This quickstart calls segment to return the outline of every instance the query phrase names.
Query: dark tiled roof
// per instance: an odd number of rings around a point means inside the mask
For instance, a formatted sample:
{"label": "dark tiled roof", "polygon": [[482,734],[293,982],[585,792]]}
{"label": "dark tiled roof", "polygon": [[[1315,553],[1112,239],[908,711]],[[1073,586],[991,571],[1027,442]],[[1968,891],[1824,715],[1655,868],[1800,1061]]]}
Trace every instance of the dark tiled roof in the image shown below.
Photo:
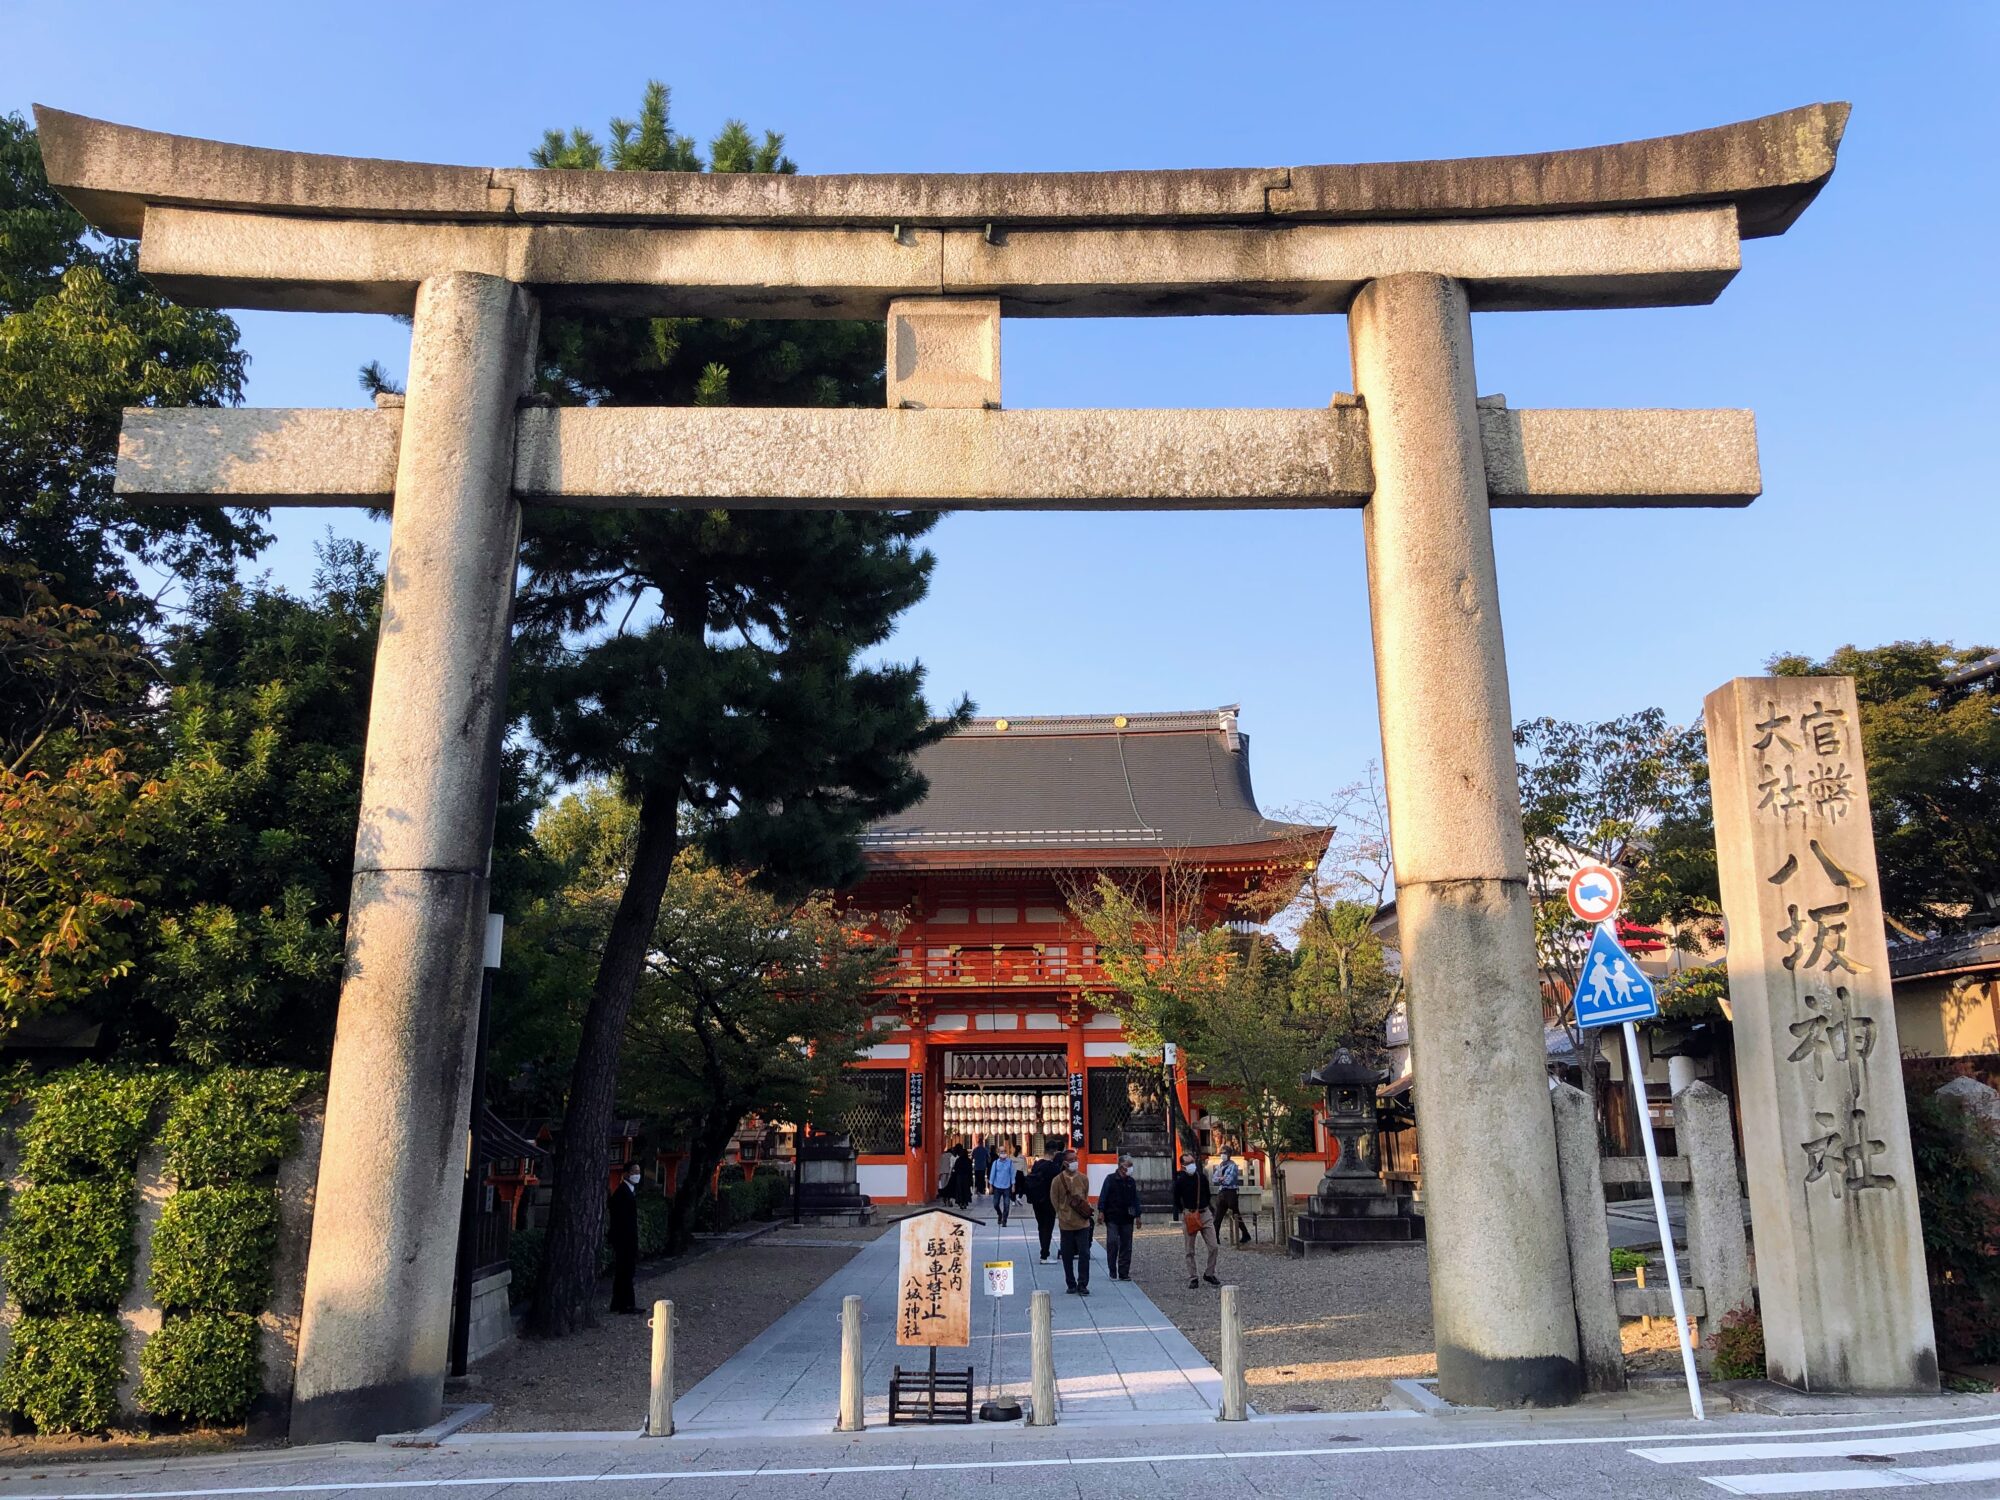
{"label": "dark tiled roof", "polygon": [[918,767],[930,782],[929,796],[915,807],[871,825],[861,838],[864,855],[905,857],[926,852],[1132,850],[1143,853],[1263,844],[1293,837],[1307,830],[1266,818],[1257,809],[1249,774],[1247,737],[1238,733],[1234,706],[1217,710],[1173,713],[980,720],[919,754]]}
{"label": "dark tiled roof", "polygon": [[2000,928],[1988,928],[1919,942],[1894,944],[1889,949],[1892,977],[1898,979],[1984,968],[2000,968]]}

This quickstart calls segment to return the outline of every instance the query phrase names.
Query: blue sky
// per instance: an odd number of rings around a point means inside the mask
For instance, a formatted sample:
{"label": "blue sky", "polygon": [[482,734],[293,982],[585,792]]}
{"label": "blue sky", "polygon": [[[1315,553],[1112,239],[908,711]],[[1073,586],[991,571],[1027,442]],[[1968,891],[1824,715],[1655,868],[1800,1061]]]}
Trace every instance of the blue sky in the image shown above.
{"label": "blue sky", "polygon": [[[1749,407],[1758,414],[1766,493],[1749,511],[1504,513],[1495,522],[1515,713],[1600,718],[1653,703],[1690,718],[1704,692],[1775,653],[1920,636],[2000,644],[1994,580],[1996,387],[2000,8],[1966,5],[1127,5],[589,5],[48,4],[0,0],[0,110],[40,102],[154,128],[280,147],[451,162],[518,164],[546,126],[592,125],[633,109],[647,77],[672,84],[677,127],[704,139],[730,115],[782,132],[805,171],[1072,169],[1290,164],[1484,154],[1578,146],[1692,129],[1831,98],[1856,106],[1834,181],[1787,236],[1745,244],[1743,272],[1712,308],[1481,316],[1474,321],[1481,388],[1523,405]],[[986,713],[1125,712],[1242,702],[1266,806],[1324,795],[1378,755],[1359,515],[1328,513],[949,516],[935,532],[936,584],[891,647],[926,663],[935,702],[967,691]],[[1009,407],[1318,406],[1349,383],[1344,321],[1327,317],[1007,322],[1003,386]],[[370,357],[401,368],[406,331],[368,317],[244,314],[253,405],[360,405],[354,370]],[[324,529],[383,538],[350,513],[281,512],[264,567],[302,584]]]}

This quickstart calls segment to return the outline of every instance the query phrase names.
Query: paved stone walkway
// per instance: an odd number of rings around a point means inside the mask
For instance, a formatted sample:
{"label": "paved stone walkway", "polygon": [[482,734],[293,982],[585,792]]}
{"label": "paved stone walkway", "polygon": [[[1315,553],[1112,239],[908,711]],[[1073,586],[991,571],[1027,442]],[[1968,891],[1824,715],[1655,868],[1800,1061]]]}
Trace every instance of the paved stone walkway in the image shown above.
{"label": "paved stone walkway", "polygon": [[[1058,1258],[1040,1264],[1031,1212],[1017,1212],[1004,1230],[989,1220],[974,1232],[973,1262],[1014,1261],[1016,1295],[989,1299],[975,1282],[971,1348],[939,1351],[940,1368],[975,1369],[975,1403],[1004,1393],[1025,1400],[1029,1387],[1028,1295],[1035,1289],[1050,1289],[1061,1422],[1212,1419],[1220,1400],[1220,1376],[1135,1284],[1109,1279],[1100,1245],[1094,1247],[1089,1298],[1067,1295]],[[894,1342],[898,1235],[892,1230],[869,1245],[792,1310],[676,1402],[676,1428],[690,1435],[753,1428],[800,1433],[831,1430],[838,1407],[840,1307],[845,1295],[863,1297],[865,1419],[871,1427],[885,1424],[892,1366],[924,1368],[926,1351],[901,1349]]]}

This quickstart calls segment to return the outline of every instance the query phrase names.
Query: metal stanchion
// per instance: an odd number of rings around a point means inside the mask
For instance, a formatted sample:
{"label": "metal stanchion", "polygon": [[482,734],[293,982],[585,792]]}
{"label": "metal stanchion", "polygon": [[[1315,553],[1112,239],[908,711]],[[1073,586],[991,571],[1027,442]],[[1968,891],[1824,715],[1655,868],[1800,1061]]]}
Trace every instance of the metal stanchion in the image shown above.
{"label": "metal stanchion", "polygon": [[1220,1307],[1220,1356],[1222,1383],[1221,1407],[1218,1419],[1224,1421],[1244,1421],[1248,1415],[1248,1393],[1244,1366],[1243,1339],[1237,1286],[1226,1285],[1221,1288]]}
{"label": "metal stanchion", "polygon": [[1029,1426],[1056,1425],[1057,1407],[1052,1335],[1052,1300],[1048,1290],[1036,1290],[1030,1296],[1031,1347],[1031,1407]]}
{"label": "metal stanchion", "polygon": [[667,1437],[674,1434],[673,1402],[674,1390],[673,1326],[673,1302],[659,1299],[652,1307],[652,1345],[650,1397],[646,1436]]}
{"label": "metal stanchion", "polygon": [[840,1404],[837,1431],[858,1432],[864,1430],[862,1324],[862,1297],[850,1295],[842,1299]]}

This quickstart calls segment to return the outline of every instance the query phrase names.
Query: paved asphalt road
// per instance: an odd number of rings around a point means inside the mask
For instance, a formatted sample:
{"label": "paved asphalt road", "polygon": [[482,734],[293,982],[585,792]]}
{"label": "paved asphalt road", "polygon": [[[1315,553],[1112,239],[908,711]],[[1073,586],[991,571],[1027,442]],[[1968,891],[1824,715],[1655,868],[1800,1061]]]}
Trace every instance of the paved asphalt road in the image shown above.
{"label": "paved asphalt road", "polygon": [[355,1500],[483,1500],[492,1496],[625,1500],[654,1495],[701,1500],[818,1495],[860,1500],[1012,1494],[1080,1500],[1130,1496],[1159,1500],[1262,1496],[1535,1497],[1809,1495],[1888,1489],[1986,1498],[2000,1494],[2000,1401],[1978,1397],[1870,1416],[1791,1418],[1732,1416],[1711,1421],[1439,1419],[1381,1414],[1264,1420],[1224,1429],[1213,1422],[869,1433],[858,1438],[729,1439],[492,1441],[403,1450],[359,1445],[213,1460],[127,1462],[15,1468],[0,1472],[0,1496],[184,1500],[213,1496],[348,1496]]}

